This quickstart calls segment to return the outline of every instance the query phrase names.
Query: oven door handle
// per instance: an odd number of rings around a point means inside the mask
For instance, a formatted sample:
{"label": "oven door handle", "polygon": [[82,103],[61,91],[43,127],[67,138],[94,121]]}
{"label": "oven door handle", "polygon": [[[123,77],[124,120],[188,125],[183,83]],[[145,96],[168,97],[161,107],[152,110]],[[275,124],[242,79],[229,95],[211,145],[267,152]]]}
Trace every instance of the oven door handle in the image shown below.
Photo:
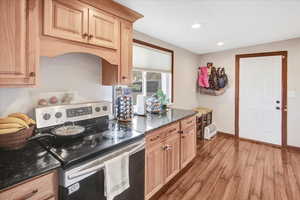
{"label": "oven door handle", "polygon": [[[99,165],[83,170],[77,172],[73,174],[68,175],[68,179],[71,180],[88,174],[97,172],[103,169],[104,169],[104,163],[100,165]],[[145,141],[142,142],[142,143],[135,147],[131,150],[129,151],[129,155],[132,155],[144,149],[145,147]],[[121,149],[120,151],[122,151]]]}

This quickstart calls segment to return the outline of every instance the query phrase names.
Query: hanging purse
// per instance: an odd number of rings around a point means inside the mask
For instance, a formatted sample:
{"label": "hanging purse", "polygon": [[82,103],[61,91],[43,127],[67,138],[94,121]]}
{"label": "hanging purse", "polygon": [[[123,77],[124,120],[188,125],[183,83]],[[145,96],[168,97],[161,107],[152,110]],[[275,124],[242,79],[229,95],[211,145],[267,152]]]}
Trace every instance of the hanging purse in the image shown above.
{"label": "hanging purse", "polygon": [[218,84],[219,88],[224,88],[226,86],[226,82],[227,78],[225,73],[225,69],[223,68],[218,68],[217,72],[218,76]]}
{"label": "hanging purse", "polygon": [[217,90],[219,89],[218,77],[217,70],[215,67],[211,67],[211,73],[209,77],[209,83],[210,89]]}

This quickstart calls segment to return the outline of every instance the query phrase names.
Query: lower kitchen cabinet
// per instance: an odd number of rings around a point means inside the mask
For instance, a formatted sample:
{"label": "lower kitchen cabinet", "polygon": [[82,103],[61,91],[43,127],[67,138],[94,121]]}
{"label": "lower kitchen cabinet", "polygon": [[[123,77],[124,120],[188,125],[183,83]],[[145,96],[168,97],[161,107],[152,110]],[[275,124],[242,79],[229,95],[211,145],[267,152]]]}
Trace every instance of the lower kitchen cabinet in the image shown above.
{"label": "lower kitchen cabinet", "polygon": [[164,147],[164,165],[165,163],[164,170],[164,181],[167,182],[169,181],[179,172],[180,168],[180,138],[179,134],[175,134],[169,138],[166,139]]}
{"label": "lower kitchen cabinet", "polygon": [[12,188],[2,191],[0,191],[0,199],[3,200],[57,200],[58,198],[58,180],[57,171],[29,180]]}
{"label": "lower kitchen cabinet", "polygon": [[146,195],[145,199],[149,199],[174,177],[195,158],[196,154],[196,120],[195,116],[184,119],[180,122],[176,122],[166,126],[147,134],[146,139],[146,160],[145,187]]}
{"label": "lower kitchen cabinet", "polygon": [[182,129],[181,140],[181,159],[180,164],[181,162],[181,168],[183,168],[193,160],[196,155],[196,127],[194,126],[183,130]]}
{"label": "lower kitchen cabinet", "polygon": [[156,192],[163,186],[164,182],[163,172],[164,166],[164,152],[163,148],[162,143],[158,142],[158,143],[152,145],[146,149],[146,162],[145,166],[146,166],[145,172],[146,180],[146,186],[145,190],[146,194],[146,197],[149,197]]}

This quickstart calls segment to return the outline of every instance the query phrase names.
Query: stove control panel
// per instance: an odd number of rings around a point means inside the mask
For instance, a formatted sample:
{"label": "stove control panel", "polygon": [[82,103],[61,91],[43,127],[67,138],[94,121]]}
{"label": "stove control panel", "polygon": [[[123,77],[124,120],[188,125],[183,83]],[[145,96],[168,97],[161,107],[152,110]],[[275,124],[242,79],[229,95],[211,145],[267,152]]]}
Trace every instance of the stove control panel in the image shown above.
{"label": "stove control panel", "polygon": [[111,108],[112,106],[110,102],[102,101],[100,102],[96,102],[76,104],[62,105],[47,106],[43,107],[39,107],[35,109],[35,115],[37,126],[37,128],[43,128],[58,125],[64,124],[66,122],[74,122],[82,120],[90,119],[103,116],[112,114]]}
{"label": "stove control panel", "polygon": [[69,118],[81,116],[94,114],[93,113],[93,111],[92,106],[88,106],[90,107],[85,107],[75,108],[67,109],[66,111],[68,119]]}

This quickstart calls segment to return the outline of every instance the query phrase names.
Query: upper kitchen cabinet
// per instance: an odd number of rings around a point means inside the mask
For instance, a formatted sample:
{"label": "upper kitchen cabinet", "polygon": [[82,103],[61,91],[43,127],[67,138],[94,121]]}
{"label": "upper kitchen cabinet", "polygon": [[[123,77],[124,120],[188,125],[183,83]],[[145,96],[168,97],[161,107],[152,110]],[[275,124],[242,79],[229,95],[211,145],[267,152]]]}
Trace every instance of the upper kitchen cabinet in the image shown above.
{"label": "upper kitchen cabinet", "polygon": [[119,84],[124,85],[130,85],[132,82],[132,62],[133,56],[132,58],[133,40],[133,32],[132,23],[129,22],[124,20],[121,20],[121,29],[120,34],[121,32],[120,43],[120,65],[118,66],[111,66],[108,62],[104,61],[102,61],[102,84],[105,85],[115,85]]}
{"label": "upper kitchen cabinet", "polygon": [[71,52],[77,52],[90,53],[98,56],[102,58],[102,85],[116,85],[118,84],[127,85],[131,83],[132,64],[133,24],[136,20],[143,16],[113,1],[109,0],[44,0],[43,13],[43,21],[44,29],[41,38],[41,55],[52,57]]}
{"label": "upper kitchen cabinet", "polygon": [[[0,32],[0,42],[1,46],[0,51],[0,87],[22,87],[34,85],[36,81],[36,68],[38,65],[38,41],[38,29],[37,25],[38,14],[36,11],[36,5],[34,0],[0,0],[0,25],[1,23]],[[31,31],[26,31],[31,28]]]}
{"label": "upper kitchen cabinet", "polygon": [[69,40],[87,43],[103,47],[115,49],[117,50],[119,47],[120,27],[119,20],[115,17],[109,14],[94,8],[89,7],[88,5],[81,2],[77,0],[45,0],[44,7],[44,34],[55,37]]}
{"label": "upper kitchen cabinet", "polygon": [[0,21],[1,25],[0,30],[1,37],[0,38],[1,47],[0,52],[0,87],[23,87],[36,85],[36,81],[39,69],[39,60],[40,56],[53,57],[69,53],[86,53],[99,56],[103,62],[102,84],[106,85],[125,84],[129,84],[131,79],[132,47],[132,24],[138,19],[142,17],[142,15],[118,3],[111,0],[0,0]]}
{"label": "upper kitchen cabinet", "polygon": [[121,84],[130,84],[132,81],[132,63],[133,53],[132,55],[133,47],[133,32],[132,23],[126,22],[127,21],[122,21],[121,26],[121,59],[120,78],[121,78],[120,81]]}
{"label": "upper kitchen cabinet", "polygon": [[75,41],[84,42],[88,42],[88,9],[86,5],[76,0],[67,0],[69,1],[61,0],[44,0],[44,34],[55,37]]}
{"label": "upper kitchen cabinet", "polygon": [[118,49],[120,44],[119,45],[120,29],[120,24],[119,20],[115,17],[96,9],[89,9],[89,33],[88,40],[90,44],[92,44],[100,46],[114,49]]}

